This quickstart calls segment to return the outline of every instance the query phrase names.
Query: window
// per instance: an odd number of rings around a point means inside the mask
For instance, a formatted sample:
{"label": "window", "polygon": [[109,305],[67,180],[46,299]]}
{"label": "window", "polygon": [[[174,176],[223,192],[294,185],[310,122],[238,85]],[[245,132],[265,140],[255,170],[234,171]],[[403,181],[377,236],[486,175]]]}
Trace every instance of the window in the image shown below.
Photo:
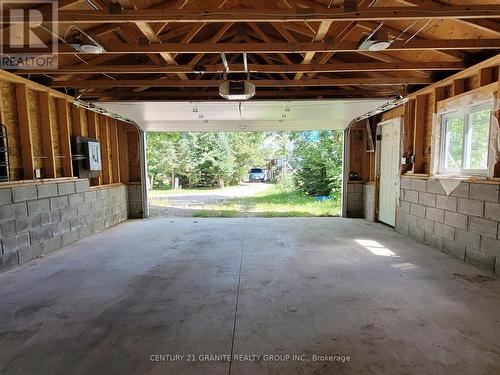
{"label": "window", "polygon": [[489,142],[490,128],[492,112],[492,108],[491,104],[483,104],[468,107],[463,111],[452,112],[444,115],[441,122],[442,126],[441,131],[442,138],[441,147],[441,173],[455,174],[476,175],[486,174],[488,164]]}

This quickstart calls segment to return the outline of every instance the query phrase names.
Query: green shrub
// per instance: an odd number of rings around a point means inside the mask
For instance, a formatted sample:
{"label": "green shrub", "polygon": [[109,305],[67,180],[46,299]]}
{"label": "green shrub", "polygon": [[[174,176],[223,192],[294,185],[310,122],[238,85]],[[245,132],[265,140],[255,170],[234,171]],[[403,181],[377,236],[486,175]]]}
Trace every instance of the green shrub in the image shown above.
{"label": "green shrub", "polygon": [[320,131],[313,140],[305,136],[298,142],[298,146],[296,152],[297,156],[297,167],[295,175],[295,184],[299,190],[311,195],[322,195],[326,196],[331,195],[337,199],[341,191],[342,171],[342,134],[337,131]]}
{"label": "green shrub", "polygon": [[284,192],[290,192],[296,190],[296,188],[294,175],[295,174],[290,172],[286,173],[276,172],[273,181],[276,185],[276,187],[279,191]]}

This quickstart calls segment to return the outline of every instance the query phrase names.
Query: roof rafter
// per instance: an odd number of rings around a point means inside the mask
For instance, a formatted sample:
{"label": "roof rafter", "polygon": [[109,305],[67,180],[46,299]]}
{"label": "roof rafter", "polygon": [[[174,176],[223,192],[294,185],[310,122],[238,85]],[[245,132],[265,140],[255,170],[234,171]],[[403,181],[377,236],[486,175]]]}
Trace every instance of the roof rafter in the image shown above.
{"label": "roof rafter", "polygon": [[[78,38],[87,43],[86,34],[100,43],[106,51],[100,55],[85,54],[62,42],[57,52],[58,66],[57,70],[32,69],[14,72],[37,80],[44,74],[52,78],[53,87],[73,87],[85,97],[100,100],[115,98],[193,98],[218,98],[217,87],[224,74],[220,53],[225,53],[231,69],[230,79],[241,79],[246,76],[258,86],[257,98],[316,97],[358,97],[373,96],[392,97],[398,91],[412,92],[416,85],[427,84],[454,71],[461,70],[483,57],[500,52],[500,12],[494,0],[447,1],[436,0],[213,0],[93,0],[93,8],[84,0],[61,0],[57,32],[71,43]],[[393,41],[388,48],[381,51],[359,50],[361,40],[383,22],[381,38]],[[3,47],[3,53],[13,55],[25,50]],[[39,29],[42,41],[50,41],[53,35]],[[29,48],[31,54],[45,54],[53,51]],[[242,53],[248,53],[248,70],[243,65]],[[9,18],[7,27],[19,21]],[[0,15],[0,23],[6,19]]]}
{"label": "roof rafter", "polygon": [[[457,18],[456,21],[460,22],[469,26],[482,29],[490,32],[494,32],[500,35],[500,24],[490,20],[486,19],[465,19]],[[416,6],[420,6],[425,5],[423,6],[433,7],[433,6],[438,8],[444,4],[440,2],[435,0],[397,0],[399,3],[412,5]]]}

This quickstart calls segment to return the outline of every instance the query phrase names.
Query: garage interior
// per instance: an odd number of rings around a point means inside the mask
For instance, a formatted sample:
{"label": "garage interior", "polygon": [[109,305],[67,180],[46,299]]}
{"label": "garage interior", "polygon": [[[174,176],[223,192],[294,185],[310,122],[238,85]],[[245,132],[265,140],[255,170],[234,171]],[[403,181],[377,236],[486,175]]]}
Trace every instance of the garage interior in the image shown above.
{"label": "garage interior", "polygon": [[[500,9],[494,1],[424,0],[282,0],[270,3],[257,0],[117,0],[62,0],[1,4],[0,137],[0,373],[5,374],[281,374],[471,374],[500,374],[500,279],[500,135],[499,129]],[[343,218],[236,218],[228,219],[148,218],[145,131],[217,131],[306,130],[311,129],[344,129]],[[225,100],[218,93],[229,80],[256,88],[250,100]],[[39,66],[22,56],[56,56],[56,66]],[[40,15],[42,22],[28,23],[32,15]],[[12,36],[28,33],[21,43]]]}

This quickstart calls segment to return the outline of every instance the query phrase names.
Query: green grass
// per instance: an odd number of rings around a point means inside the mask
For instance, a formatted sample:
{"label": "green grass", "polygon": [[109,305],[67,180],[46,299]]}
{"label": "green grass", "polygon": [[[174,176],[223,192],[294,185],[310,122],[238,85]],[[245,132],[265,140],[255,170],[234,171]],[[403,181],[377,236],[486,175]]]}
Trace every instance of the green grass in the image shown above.
{"label": "green grass", "polygon": [[193,213],[193,217],[206,218],[228,218],[237,217],[239,213],[238,211],[227,209],[229,210],[205,210],[197,211]]}
{"label": "green grass", "polygon": [[194,213],[194,217],[226,217],[245,216],[268,217],[302,217],[309,216],[313,217],[324,216],[340,216],[340,200],[333,200],[322,202],[316,201],[316,199],[301,192],[293,192],[281,191],[276,186],[268,190],[251,197],[236,198],[228,200],[218,204],[208,205],[206,209],[200,210]]}

